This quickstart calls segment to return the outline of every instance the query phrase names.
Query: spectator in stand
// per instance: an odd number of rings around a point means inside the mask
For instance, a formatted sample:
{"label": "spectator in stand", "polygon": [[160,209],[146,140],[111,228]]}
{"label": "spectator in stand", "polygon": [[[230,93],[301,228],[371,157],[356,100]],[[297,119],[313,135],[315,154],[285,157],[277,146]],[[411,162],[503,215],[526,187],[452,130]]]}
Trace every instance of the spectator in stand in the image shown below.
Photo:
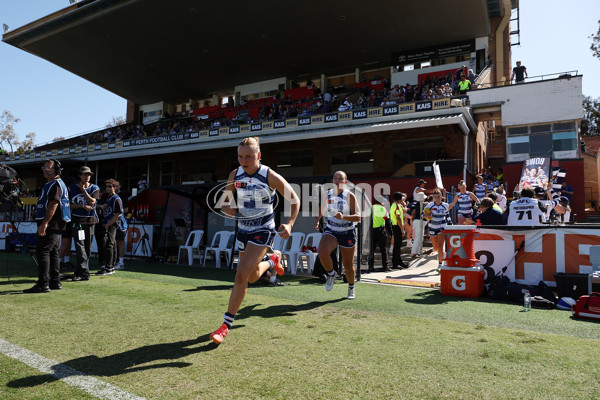
{"label": "spectator in stand", "polygon": [[525,78],[529,77],[528,76],[527,72],[526,67],[521,65],[521,61],[517,61],[516,63],[516,67],[514,67],[511,76],[510,81],[512,82],[514,78],[516,84],[519,84],[524,83]]}
{"label": "spectator in stand", "polygon": [[475,77],[475,75],[473,69],[469,69],[467,78],[470,82],[472,87],[474,85]]}
{"label": "spectator in stand", "polygon": [[445,96],[448,97],[452,97],[453,93],[453,90],[451,86],[450,87],[450,83],[447,83],[443,86],[445,86]]}
{"label": "spectator in stand", "polygon": [[462,78],[462,76],[467,76],[468,73],[467,68],[465,65],[462,65],[461,68],[457,69],[454,74],[456,81],[460,81]]}
{"label": "spectator in stand", "polygon": [[371,89],[373,90],[370,90],[369,94],[366,100],[366,103],[367,107],[372,107],[376,105],[377,100],[377,96],[375,92],[375,90]]}
{"label": "spectator in stand", "polygon": [[569,203],[573,202],[572,201],[572,197],[574,193],[574,189],[570,186],[567,183],[566,178],[562,183],[560,191],[561,195],[561,196],[566,197]]}
{"label": "spectator in stand", "polygon": [[406,102],[412,102],[414,99],[415,93],[413,87],[409,84],[407,82],[405,94],[405,98]]}
{"label": "spectator in stand", "polygon": [[328,89],[323,95],[323,99],[325,108],[325,112],[329,112],[331,108],[331,106],[332,96]]}
{"label": "spectator in stand", "polygon": [[365,99],[362,93],[361,93],[357,99],[356,104],[356,108],[364,108],[366,105]]}
{"label": "spectator in stand", "polygon": [[349,99],[347,95],[346,97],[345,95],[343,103],[338,107],[338,111],[347,111],[352,109],[352,104]]}

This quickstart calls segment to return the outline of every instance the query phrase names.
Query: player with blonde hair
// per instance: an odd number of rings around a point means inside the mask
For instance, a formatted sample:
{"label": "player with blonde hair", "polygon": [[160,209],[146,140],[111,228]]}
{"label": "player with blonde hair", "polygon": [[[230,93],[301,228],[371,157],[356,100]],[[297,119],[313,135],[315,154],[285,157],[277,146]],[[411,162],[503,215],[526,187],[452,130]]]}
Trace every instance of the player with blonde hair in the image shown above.
{"label": "player with blonde hair", "polygon": [[[227,311],[224,316],[224,321],[220,328],[209,335],[215,344],[220,344],[228,334],[230,328],[247,292],[248,283],[256,282],[269,268],[280,275],[284,273],[281,264],[281,253],[277,251],[269,258],[265,257],[273,242],[275,235],[279,234],[283,239],[288,239],[300,208],[299,198],[285,179],[274,171],[260,162],[261,156],[259,138],[249,136],[241,141],[237,148],[239,167],[230,173],[222,199],[223,203],[221,210],[229,217],[236,217],[238,224],[238,240],[240,244],[240,255],[234,284],[230,297]],[[275,229],[273,206],[276,198],[276,191],[291,203],[290,214],[286,222]],[[238,197],[234,205],[234,191]]]}

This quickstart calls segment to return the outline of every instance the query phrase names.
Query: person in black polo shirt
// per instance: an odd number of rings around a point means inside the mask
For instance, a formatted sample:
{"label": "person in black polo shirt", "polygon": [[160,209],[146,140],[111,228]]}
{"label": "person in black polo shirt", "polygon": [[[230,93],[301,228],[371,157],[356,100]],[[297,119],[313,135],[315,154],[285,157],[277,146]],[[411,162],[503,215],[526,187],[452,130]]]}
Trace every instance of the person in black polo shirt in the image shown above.
{"label": "person in black polo shirt", "polygon": [[22,291],[26,293],[46,293],[52,290],[58,290],[62,289],[59,276],[60,266],[58,251],[61,232],[65,230],[67,224],[70,220],[70,208],[67,188],[60,176],[63,166],[56,160],[46,160],[41,168],[47,181],[42,188],[42,192],[37,202],[37,206],[34,215],[38,225],[37,233],[38,237],[36,252],[39,276],[36,284],[32,288]]}

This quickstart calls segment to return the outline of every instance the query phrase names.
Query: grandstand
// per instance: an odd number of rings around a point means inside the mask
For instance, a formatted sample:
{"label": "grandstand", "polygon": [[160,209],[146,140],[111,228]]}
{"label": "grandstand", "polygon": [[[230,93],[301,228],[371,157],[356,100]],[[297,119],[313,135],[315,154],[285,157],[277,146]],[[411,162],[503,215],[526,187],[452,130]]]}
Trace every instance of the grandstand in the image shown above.
{"label": "grandstand", "polygon": [[[47,60],[128,100],[126,124],[39,146],[28,153],[10,155],[6,162],[16,168],[30,187],[40,187],[39,163],[49,156],[60,159],[72,175],[86,160],[100,179],[114,175],[130,193],[144,172],[152,188],[224,180],[237,163],[235,146],[242,136],[261,136],[264,163],[298,182],[321,177],[324,182],[334,170],[346,170],[353,182],[386,182],[395,190],[411,193],[418,179],[434,176],[431,165],[442,148],[449,156],[440,162],[445,186],[454,185],[464,177],[471,187],[474,175],[486,166],[502,167],[509,185],[516,183],[522,160],[544,153],[569,169],[570,184],[583,194],[585,185],[579,146],[579,124],[582,117],[582,76],[574,72],[532,77],[523,85],[510,85],[511,61],[511,13],[518,8],[518,0],[473,0],[381,3],[304,1],[300,10],[274,1],[232,3],[146,0],[83,0],[4,35],[2,41]],[[473,69],[473,90],[459,95],[457,81]],[[584,199],[580,196],[573,205],[574,211],[584,216]]]}

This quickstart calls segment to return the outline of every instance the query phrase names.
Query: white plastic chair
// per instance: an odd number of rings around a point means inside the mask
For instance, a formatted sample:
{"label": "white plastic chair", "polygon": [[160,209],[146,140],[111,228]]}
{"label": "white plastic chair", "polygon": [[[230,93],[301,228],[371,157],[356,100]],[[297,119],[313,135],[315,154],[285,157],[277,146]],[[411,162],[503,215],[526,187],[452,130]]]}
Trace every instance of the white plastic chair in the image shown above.
{"label": "white plastic chair", "polygon": [[282,251],[282,262],[284,262],[288,270],[292,275],[296,274],[298,256],[301,251],[301,248],[304,242],[305,234],[300,232],[293,232],[287,240],[286,245]]}
{"label": "white plastic chair", "polygon": [[272,249],[281,251],[283,250],[287,242],[286,240],[282,238],[279,234],[276,234],[276,235],[273,242]]}
{"label": "white plastic chair", "polygon": [[[301,251],[298,255],[298,261],[299,267],[302,272],[303,268],[303,260],[305,257],[307,264],[306,269],[308,273],[312,273],[313,267],[317,257],[318,257],[318,253],[310,251]],[[309,234],[305,237],[303,246],[312,247],[318,248],[318,246],[322,236],[322,233],[318,232],[314,232]]]}
{"label": "white plastic chair", "polygon": [[200,246],[204,232],[203,230],[195,230],[190,232],[186,241],[185,245],[180,246],[179,249],[177,262],[179,264],[182,250],[185,250],[187,254],[188,258],[188,265],[192,265],[194,257],[201,261]]}
{"label": "white plastic chair", "polygon": [[[220,251],[220,254],[224,254],[225,256],[225,261],[228,266],[230,262],[230,258],[234,258],[236,254],[239,254],[240,243],[238,239],[235,242],[235,246],[233,245],[233,241],[232,239],[233,235],[231,235],[228,241],[227,248],[223,250]],[[232,262],[231,269],[233,269],[233,264]]]}
{"label": "white plastic chair", "polygon": [[215,264],[216,268],[221,268],[220,258],[221,252],[227,250],[228,244],[230,237],[235,232],[225,231],[220,231],[215,233],[211,245],[205,249],[204,254],[203,266],[205,266],[207,256],[209,252],[213,252],[215,256]]}

